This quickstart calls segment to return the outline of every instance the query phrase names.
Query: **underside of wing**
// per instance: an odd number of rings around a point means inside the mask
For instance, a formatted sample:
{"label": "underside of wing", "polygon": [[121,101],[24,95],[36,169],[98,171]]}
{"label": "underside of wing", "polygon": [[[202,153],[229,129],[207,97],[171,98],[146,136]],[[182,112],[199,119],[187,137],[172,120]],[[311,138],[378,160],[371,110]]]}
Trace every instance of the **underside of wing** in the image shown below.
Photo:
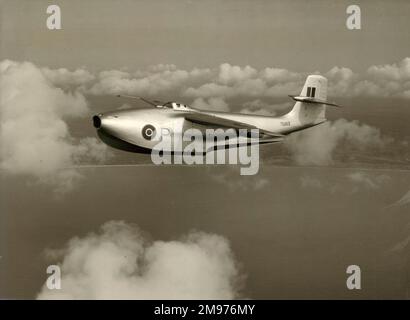
{"label": "underside of wing", "polygon": [[185,119],[193,123],[204,125],[209,125],[218,126],[222,128],[245,129],[249,130],[254,129],[259,129],[259,134],[270,136],[268,137],[283,138],[284,135],[268,131],[249,124],[228,119],[200,112],[191,112],[184,115]]}
{"label": "underside of wing", "polygon": [[234,148],[243,147],[249,146],[257,144],[271,144],[281,142],[283,141],[283,138],[265,138],[261,139],[255,140],[250,140],[243,142],[239,142],[238,140],[232,141],[233,140],[221,141],[217,142],[205,150],[205,152],[208,152],[213,150]]}

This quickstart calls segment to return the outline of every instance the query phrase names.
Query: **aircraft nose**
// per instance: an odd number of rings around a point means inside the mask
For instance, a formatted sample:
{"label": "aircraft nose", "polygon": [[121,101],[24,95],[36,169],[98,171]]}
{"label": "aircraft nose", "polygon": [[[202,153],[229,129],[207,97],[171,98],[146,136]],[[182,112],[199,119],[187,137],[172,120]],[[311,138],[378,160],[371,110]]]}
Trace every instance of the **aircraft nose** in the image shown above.
{"label": "aircraft nose", "polygon": [[122,132],[123,123],[119,120],[121,120],[117,114],[110,114],[112,113],[104,114],[100,113],[100,114],[95,115],[92,117],[92,121],[95,128],[99,130],[109,131],[111,135],[112,134],[116,134]]}
{"label": "aircraft nose", "polygon": [[101,127],[101,120],[100,116],[102,115],[94,115],[93,118],[92,117],[94,127],[98,129]]}

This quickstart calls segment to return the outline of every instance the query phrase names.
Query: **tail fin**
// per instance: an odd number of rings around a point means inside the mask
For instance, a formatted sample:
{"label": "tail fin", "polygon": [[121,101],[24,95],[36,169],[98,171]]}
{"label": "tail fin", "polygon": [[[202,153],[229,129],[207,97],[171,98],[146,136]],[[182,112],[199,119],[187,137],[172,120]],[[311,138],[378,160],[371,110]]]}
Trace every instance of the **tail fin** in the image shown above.
{"label": "tail fin", "polygon": [[325,77],[318,75],[308,75],[300,96],[291,96],[296,102],[292,110],[288,113],[287,117],[291,117],[297,120],[302,124],[314,124],[322,122],[326,120],[325,116],[325,112],[327,101],[327,80]]}
{"label": "tail fin", "polygon": [[301,93],[301,96],[308,97],[320,100],[326,102],[327,98],[327,80],[325,77],[318,75],[309,75],[307,78]]}

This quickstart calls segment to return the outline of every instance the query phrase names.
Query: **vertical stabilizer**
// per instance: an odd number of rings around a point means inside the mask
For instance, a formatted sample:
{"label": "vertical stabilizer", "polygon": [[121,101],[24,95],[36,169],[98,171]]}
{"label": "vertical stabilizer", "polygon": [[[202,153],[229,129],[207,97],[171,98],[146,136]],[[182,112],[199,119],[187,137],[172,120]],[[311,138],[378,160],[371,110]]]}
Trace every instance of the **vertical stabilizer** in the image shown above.
{"label": "vertical stabilizer", "polygon": [[[293,109],[288,113],[287,117],[291,117],[296,120],[300,122],[301,125],[308,124],[314,124],[322,122],[326,120],[325,116],[325,112],[326,108],[324,104],[298,101],[295,104]],[[327,80],[325,77],[318,75],[309,75],[306,80],[302,90],[299,98],[302,100],[306,98],[327,102]]]}

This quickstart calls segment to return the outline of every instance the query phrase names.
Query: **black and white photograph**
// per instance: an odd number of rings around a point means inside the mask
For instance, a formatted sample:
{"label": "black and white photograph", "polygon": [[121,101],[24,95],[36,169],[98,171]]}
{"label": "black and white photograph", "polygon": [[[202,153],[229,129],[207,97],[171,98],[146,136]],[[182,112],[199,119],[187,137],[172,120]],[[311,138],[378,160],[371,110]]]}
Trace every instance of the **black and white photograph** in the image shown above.
{"label": "black and white photograph", "polygon": [[[160,304],[150,311],[153,315],[189,317],[190,313],[250,317],[258,309],[257,300],[408,300],[410,294],[410,1],[359,0],[355,1],[295,0],[0,0],[0,300],[197,300],[206,302],[194,310]],[[208,301],[233,301],[227,311],[219,304],[206,305]]]}

